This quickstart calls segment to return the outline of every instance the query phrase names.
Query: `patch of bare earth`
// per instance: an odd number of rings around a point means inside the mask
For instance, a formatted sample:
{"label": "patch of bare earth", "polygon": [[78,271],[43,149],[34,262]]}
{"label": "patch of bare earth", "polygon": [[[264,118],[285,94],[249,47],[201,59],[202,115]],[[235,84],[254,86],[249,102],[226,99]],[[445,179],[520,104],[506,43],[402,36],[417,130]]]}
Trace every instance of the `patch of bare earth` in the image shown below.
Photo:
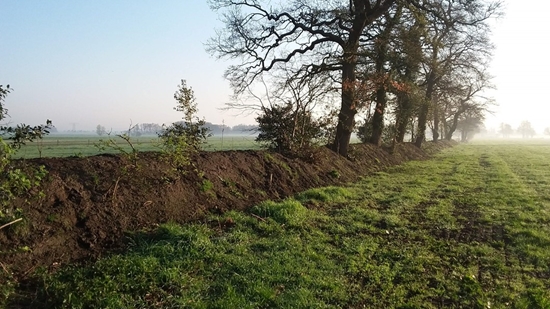
{"label": "patch of bare earth", "polygon": [[46,166],[48,176],[41,189],[46,195],[26,203],[18,201],[18,207],[22,208],[25,220],[0,231],[0,261],[4,267],[0,271],[12,272],[18,280],[23,280],[40,267],[52,271],[68,263],[94,259],[107,252],[124,248],[125,232],[153,228],[159,224],[169,221],[182,223],[204,219],[208,213],[219,213],[233,209],[242,210],[266,199],[280,199],[310,188],[351,182],[369,173],[411,160],[426,159],[443,148],[450,147],[452,142],[427,143],[422,151],[411,144],[399,144],[393,152],[370,145],[354,145],[348,160],[325,148],[320,149],[313,162],[262,151],[230,151],[201,153],[194,166],[205,174],[201,179],[194,170],[186,173],[175,172],[158,153],[140,153],[136,163],[120,155],[101,155],[83,158],[52,158],[28,160],[23,164]]}

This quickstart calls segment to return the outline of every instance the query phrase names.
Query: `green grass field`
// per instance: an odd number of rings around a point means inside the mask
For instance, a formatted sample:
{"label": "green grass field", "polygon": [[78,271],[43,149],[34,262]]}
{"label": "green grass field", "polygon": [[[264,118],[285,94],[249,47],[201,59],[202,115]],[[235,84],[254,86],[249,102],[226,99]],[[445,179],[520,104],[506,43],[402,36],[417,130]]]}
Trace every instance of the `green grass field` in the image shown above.
{"label": "green grass field", "polygon": [[232,212],[210,218],[210,223],[185,225],[165,224],[154,231],[133,233],[128,252],[111,255],[85,267],[66,267],[54,275],[41,274],[38,300],[46,302],[53,308],[550,308],[550,145],[504,145],[461,145],[445,151],[429,161],[407,163],[376,174],[350,186],[313,189],[281,202],[265,202],[246,212]]}
{"label": "green grass field", "polygon": [[[70,135],[56,134],[54,135],[49,135],[40,140],[25,145],[16,153],[15,158],[23,158],[27,159],[31,158],[48,157],[64,157],[75,156],[80,157],[91,156],[106,153],[120,153],[120,151],[111,147],[102,149],[97,146],[103,141],[109,140],[109,136],[87,135]],[[215,136],[209,137],[203,149],[207,151],[250,150],[260,149],[263,146],[255,141],[255,135],[230,135],[225,137]],[[142,136],[138,137],[132,137],[130,141],[137,151],[143,152],[160,150],[160,140],[155,136]],[[132,152],[131,146],[121,138],[116,136],[111,136],[115,143],[125,151]],[[353,137],[351,141],[353,144],[359,142],[357,138]]]}
{"label": "green grass field", "polygon": [[[82,156],[90,156],[105,153],[118,153],[119,151],[112,148],[102,149],[97,147],[101,142],[109,139],[109,136],[85,135],[65,135],[58,134],[47,136],[42,140],[29,143],[21,148],[14,157],[20,158],[55,157]],[[203,148],[208,151],[231,150],[259,149],[260,145],[254,141],[255,136],[249,135],[233,135],[235,136],[215,137],[210,137]],[[131,141],[134,147],[139,151],[160,151],[159,142],[157,136],[143,136],[139,137],[132,137]],[[131,151],[130,145],[120,137],[112,136],[113,140],[126,151]]]}

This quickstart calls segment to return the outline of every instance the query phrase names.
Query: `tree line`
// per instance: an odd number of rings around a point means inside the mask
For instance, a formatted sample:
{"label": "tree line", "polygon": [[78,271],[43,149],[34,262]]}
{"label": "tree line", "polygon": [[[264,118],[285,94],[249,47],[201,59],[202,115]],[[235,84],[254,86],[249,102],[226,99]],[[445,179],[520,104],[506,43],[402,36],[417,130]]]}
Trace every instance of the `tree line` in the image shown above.
{"label": "tree line", "polygon": [[298,148],[307,146],[307,141],[324,137],[332,149],[346,157],[352,132],[357,132],[363,141],[378,145],[387,142],[399,143],[408,138],[420,147],[430,132],[432,140],[451,139],[457,131],[461,131],[461,138],[466,140],[482,126],[484,114],[494,102],[484,95],[485,90],[493,87],[487,69],[494,48],[489,39],[490,31],[488,20],[501,14],[501,3],[497,1],[469,0],[355,0],[315,1],[299,0],[274,2],[258,0],[209,0],[212,9],[219,13],[225,25],[208,43],[208,52],[220,58],[232,59],[235,63],[227,68],[225,75],[234,91],[234,97],[228,107],[257,111],[260,130],[272,130],[267,134],[261,135],[276,147]]}
{"label": "tree line", "polygon": [[[508,138],[517,133],[523,137],[521,138],[533,138],[536,134],[536,130],[534,129],[529,121],[526,120],[521,122],[519,126],[515,130],[510,124],[506,123],[501,123],[498,133],[502,135],[503,138]],[[546,135],[550,135],[550,128],[546,128],[543,133]]]}
{"label": "tree line", "polygon": [[[235,135],[256,134],[258,126],[256,125],[239,124],[231,127],[223,124],[216,124],[208,122],[204,122],[204,127],[208,129],[213,135]],[[162,125],[155,123],[139,123],[135,125],[131,125],[127,132],[128,135],[135,137],[149,135],[157,135],[163,132],[165,129]],[[105,126],[98,124],[95,131],[97,135],[101,136],[110,134],[105,127]],[[175,123],[182,123],[181,121]]]}

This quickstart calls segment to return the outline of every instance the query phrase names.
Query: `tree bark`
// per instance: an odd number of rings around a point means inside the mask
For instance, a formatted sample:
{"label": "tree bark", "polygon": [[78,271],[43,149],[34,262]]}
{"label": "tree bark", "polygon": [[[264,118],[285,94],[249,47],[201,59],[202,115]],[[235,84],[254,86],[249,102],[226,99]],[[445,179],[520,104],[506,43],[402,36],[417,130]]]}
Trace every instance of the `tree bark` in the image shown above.
{"label": "tree bark", "polygon": [[370,139],[370,143],[375,145],[380,146],[382,142],[382,138],[381,138],[384,127],[384,114],[387,102],[386,91],[383,85],[376,91],[376,104],[375,111],[373,117],[372,124],[373,126],[372,135]]}
{"label": "tree bark", "polygon": [[404,138],[406,134],[411,114],[411,102],[409,96],[405,94],[403,95],[399,95],[397,99],[397,103],[399,109],[396,121],[396,142],[400,143],[404,143]]}
{"label": "tree bark", "polygon": [[439,140],[439,132],[440,128],[439,123],[440,123],[439,114],[439,109],[437,105],[437,103],[436,103],[434,104],[433,105],[433,117],[434,117],[433,121],[433,125],[434,125],[432,133],[433,141],[436,142]]}
{"label": "tree bark", "polygon": [[458,122],[461,115],[466,111],[466,107],[464,106],[463,102],[460,107],[455,114],[454,114],[452,123],[447,132],[445,137],[447,141],[448,140],[451,140],[453,135],[456,130],[458,126]]}
{"label": "tree bark", "polygon": [[460,114],[457,112],[453,117],[453,121],[447,132],[446,131],[445,139],[449,141],[451,140],[453,135],[456,130],[458,125],[458,121]]}
{"label": "tree bark", "polygon": [[344,58],[349,58],[348,62],[343,64],[342,73],[342,83],[341,108],[338,117],[338,122],[336,130],[335,140],[331,147],[332,150],[347,158],[349,145],[352,132],[355,125],[355,115],[357,114],[357,110],[355,102],[355,89],[356,75],[355,71],[356,67],[356,55],[348,55],[348,57],[344,56]]}
{"label": "tree bark", "polygon": [[420,148],[425,139],[425,133],[427,125],[427,117],[429,112],[429,108],[431,104],[433,97],[433,93],[435,88],[436,76],[435,72],[431,71],[428,77],[427,82],[427,86],[425,96],[425,100],[421,106],[420,113],[418,119],[417,130],[417,134],[415,144],[418,148]]}

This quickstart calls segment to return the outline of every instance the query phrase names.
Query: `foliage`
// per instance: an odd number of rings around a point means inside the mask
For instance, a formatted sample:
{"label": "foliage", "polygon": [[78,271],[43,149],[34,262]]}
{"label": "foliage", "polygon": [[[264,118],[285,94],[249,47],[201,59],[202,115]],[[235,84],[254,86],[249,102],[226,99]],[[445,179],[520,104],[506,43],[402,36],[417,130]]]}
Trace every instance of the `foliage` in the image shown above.
{"label": "foliage", "polygon": [[128,131],[124,133],[114,135],[124,141],[122,145],[118,143],[116,139],[111,135],[111,131],[107,133],[107,140],[101,139],[94,145],[100,152],[104,152],[107,150],[112,150],[116,152],[121,154],[131,161],[134,168],[138,168],[138,156],[139,152],[134,143],[132,139],[132,132],[135,127],[130,124]]}
{"label": "foliage", "polygon": [[185,80],[181,80],[181,83],[173,96],[177,103],[175,110],[183,113],[183,122],[177,122],[163,128],[163,131],[158,134],[161,141],[164,152],[168,155],[170,161],[178,170],[182,170],[192,164],[193,157],[198,154],[202,146],[210,135],[209,130],[205,125],[205,119],[199,119],[196,115],[198,111],[196,100],[193,89],[187,85]]}
{"label": "foliage", "polygon": [[204,178],[201,184],[200,190],[203,192],[210,192],[213,188],[214,187],[213,183],[209,180]]}
{"label": "foliage", "polygon": [[310,112],[297,108],[290,102],[285,104],[262,108],[262,113],[256,119],[258,123],[258,129],[259,133],[255,141],[266,144],[268,148],[281,153],[288,153],[299,154],[305,151],[310,151],[315,144],[315,139],[321,136],[321,129],[319,123],[314,120]]}
{"label": "foliage", "polygon": [[[48,129],[52,125],[49,119],[45,125],[31,126],[24,124],[17,125],[16,127],[6,126],[0,126],[0,224],[13,219],[17,215],[17,211],[14,207],[12,202],[17,197],[26,194],[33,189],[37,187],[45,176],[46,172],[43,166],[35,169],[24,170],[14,166],[12,157],[17,151],[28,142],[32,142],[43,137],[49,133]],[[12,89],[8,84],[5,88],[0,84],[0,122],[7,116],[7,110],[4,105],[5,99]]]}
{"label": "foliage", "polygon": [[338,110],[332,109],[328,105],[324,107],[325,114],[320,117],[318,121],[321,129],[321,135],[319,139],[319,143],[323,145],[330,145],[335,139],[336,132],[338,120]]}

